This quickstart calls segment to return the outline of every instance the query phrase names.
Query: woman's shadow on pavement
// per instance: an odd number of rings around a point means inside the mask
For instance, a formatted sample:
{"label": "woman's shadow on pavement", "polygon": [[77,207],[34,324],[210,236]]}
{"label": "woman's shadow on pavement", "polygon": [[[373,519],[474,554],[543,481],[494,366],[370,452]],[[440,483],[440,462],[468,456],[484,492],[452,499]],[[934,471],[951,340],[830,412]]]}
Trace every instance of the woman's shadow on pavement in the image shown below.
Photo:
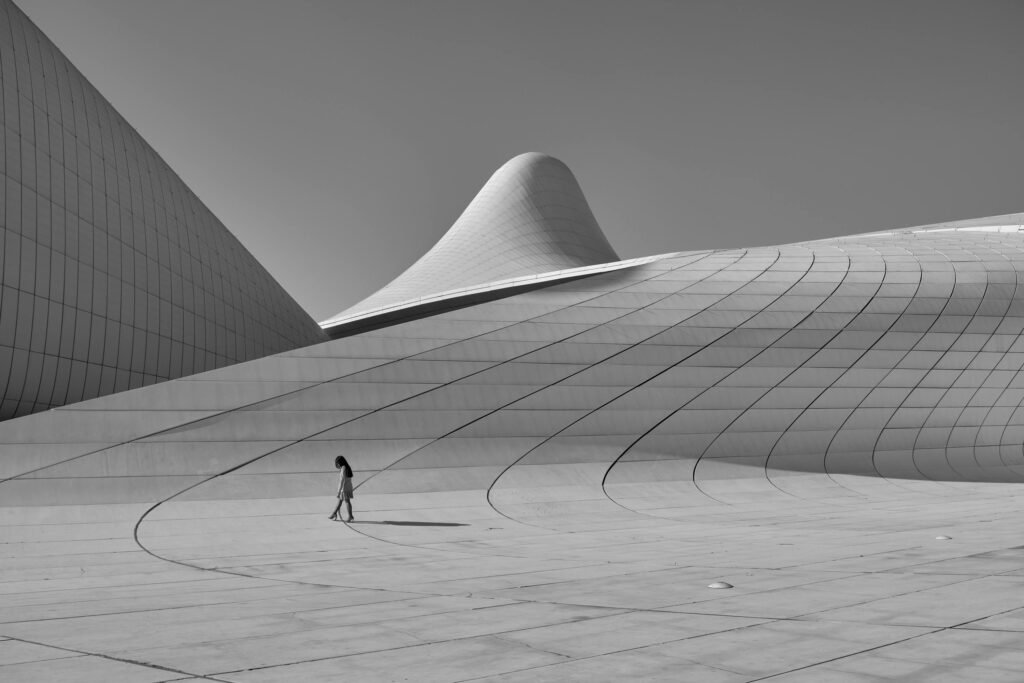
{"label": "woman's shadow on pavement", "polygon": [[428,522],[417,521],[371,520],[354,520],[351,524],[372,524],[385,525],[408,526],[450,527],[456,527],[469,526],[468,524],[462,523]]}

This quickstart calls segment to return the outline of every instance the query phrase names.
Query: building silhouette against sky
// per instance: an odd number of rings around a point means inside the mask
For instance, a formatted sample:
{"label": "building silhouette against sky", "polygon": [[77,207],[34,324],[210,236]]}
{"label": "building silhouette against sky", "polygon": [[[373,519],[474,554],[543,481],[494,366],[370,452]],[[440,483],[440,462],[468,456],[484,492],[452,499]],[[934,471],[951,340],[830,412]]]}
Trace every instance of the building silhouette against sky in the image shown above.
{"label": "building silhouette against sky", "polygon": [[14,4],[0,2],[0,88],[3,98],[2,172],[5,180],[0,190],[3,265],[0,317],[0,418],[7,418],[191,374],[313,343],[324,338],[313,321],[89,82]]}
{"label": "building silhouette against sky", "polygon": [[[1023,612],[1019,526],[1024,475],[1024,214],[772,246],[672,253],[620,262],[600,229],[568,167],[543,153],[522,154],[498,170],[445,238],[404,274],[355,307],[317,327],[14,6],[5,1],[0,47],[4,103],[4,263],[0,350],[6,388],[0,444],[4,593],[0,594],[0,646],[35,653],[0,669],[0,677],[59,678],[69,665],[102,681],[122,671],[147,681],[187,675],[242,681],[313,678],[338,669],[391,679],[427,672],[440,681],[508,674],[512,680],[615,676],[699,678],[724,671],[738,681],[791,672],[994,678],[1024,667],[1013,619]],[[325,522],[338,453],[355,468],[357,526]],[[741,590],[708,596],[709,582]]]}

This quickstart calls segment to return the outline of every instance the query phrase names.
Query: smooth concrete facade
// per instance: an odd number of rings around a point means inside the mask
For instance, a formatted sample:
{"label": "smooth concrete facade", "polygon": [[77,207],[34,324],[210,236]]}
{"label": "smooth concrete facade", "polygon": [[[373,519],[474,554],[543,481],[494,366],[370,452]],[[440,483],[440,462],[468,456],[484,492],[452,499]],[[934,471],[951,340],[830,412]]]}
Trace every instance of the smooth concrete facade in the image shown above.
{"label": "smooth concrete facade", "polygon": [[[7,445],[5,501],[21,504],[136,502],[176,490],[178,476],[200,476],[171,454],[180,442],[188,452],[216,443],[218,465],[237,467],[258,452],[298,468],[286,487],[277,477],[247,476],[244,495],[304,495],[333,451],[351,452],[360,464],[362,494],[480,490],[496,505],[506,488],[542,491],[563,480],[624,503],[636,485],[678,482],[674,495],[727,500],[764,494],[843,495],[882,478],[903,481],[1018,482],[1024,475],[1024,340],[1024,304],[1017,285],[1024,261],[1022,234],[992,228],[906,230],[775,247],[668,255],[654,261],[181,379],[82,403],[0,425],[0,443]],[[96,463],[113,473],[109,488],[93,494],[77,478]],[[140,485],[120,490],[121,476],[138,477]],[[104,487],[105,477],[92,476],[88,486]],[[154,449],[164,455],[152,461],[142,453]],[[225,460],[226,443],[239,457]]]}
{"label": "smooth concrete facade", "polygon": [[0,174],[0,269],[0,420],[263,356],[325,339],[313,321],[194,195],[157,154],[10,0],[0,0]]}
{"label": "smooth concrete facade", "polygon": [[[0,668],[12,681],[82,670],[84,680],[164,681],[195,675],[236,682],[309,679],[344,671],[367,680],[764,680],[1014,680],[1024,668],[1024,554],[1020,534],[1024,381],[1021,215],[774,247],[668,255],[646,263],[0,424],[5,579],[0,588],[0,652],[11,659]],[[328,523],[337,453],[346,453],[356,470],[355,525]]]}

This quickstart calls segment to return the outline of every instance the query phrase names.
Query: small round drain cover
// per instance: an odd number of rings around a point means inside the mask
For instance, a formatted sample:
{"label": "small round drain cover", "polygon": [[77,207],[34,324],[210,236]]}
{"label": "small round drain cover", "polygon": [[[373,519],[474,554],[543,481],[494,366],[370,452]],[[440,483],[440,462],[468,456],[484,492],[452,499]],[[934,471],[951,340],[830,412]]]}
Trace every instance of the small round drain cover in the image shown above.
{"label": "small round drain cover", "polygon": [[726,582],[718,581],[708,585],[708,588],[717,589],[726,589],[733,588],[733,585]]}

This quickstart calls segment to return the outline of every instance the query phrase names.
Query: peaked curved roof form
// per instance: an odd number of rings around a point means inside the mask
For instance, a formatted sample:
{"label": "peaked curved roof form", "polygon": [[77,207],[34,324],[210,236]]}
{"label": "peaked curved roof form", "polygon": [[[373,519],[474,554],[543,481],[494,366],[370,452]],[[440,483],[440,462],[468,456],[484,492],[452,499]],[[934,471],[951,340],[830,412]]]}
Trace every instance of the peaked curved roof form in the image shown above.
{"label": "peaked curved roof form", "polygon": [[0,90],[3,94],[0,134],[0,252],[0,420],[191,374],[321,341],[326,337],[306,313],[58,49],[17,7],[7,0],[0,0]]}
{"label": "peaked curved roof form", "polygon": [[601,230],[573,174],[563,162],[545,154],[527,153],[514,157],[495,172],[440,241],[429,251],[393,281],[364,300],[320,324],[326,328],[338,319],[394,306],[454,290],[462,290],[492,282],[618,261],[617,255]]}

